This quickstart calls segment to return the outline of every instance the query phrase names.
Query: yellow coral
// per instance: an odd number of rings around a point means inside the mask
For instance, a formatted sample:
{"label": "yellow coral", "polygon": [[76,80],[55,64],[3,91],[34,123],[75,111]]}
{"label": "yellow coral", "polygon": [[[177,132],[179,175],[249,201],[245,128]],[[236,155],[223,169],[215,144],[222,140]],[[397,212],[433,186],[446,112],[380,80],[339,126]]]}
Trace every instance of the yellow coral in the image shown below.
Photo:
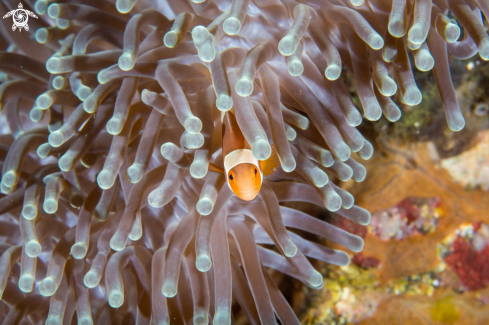
{"label": "yellow coral", "polygon": [[436,301],[433,305],[431,309],[431,316],[432,320],[440,322],[446,324],[453,324],[459,319],[460,315],[455,305],[452,300],[451,295]]}

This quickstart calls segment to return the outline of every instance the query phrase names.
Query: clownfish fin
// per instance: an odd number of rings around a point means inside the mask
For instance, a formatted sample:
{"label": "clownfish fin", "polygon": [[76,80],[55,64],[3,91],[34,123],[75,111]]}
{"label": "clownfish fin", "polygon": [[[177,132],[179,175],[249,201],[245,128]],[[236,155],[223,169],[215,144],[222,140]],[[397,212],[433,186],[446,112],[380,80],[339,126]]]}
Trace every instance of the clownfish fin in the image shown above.
{"label": "clownfish fin", "polygon": [[279,168],[277,168],[275,172],[268,176],[264,177],[266,179],[273,182],[280,181],[284,180],[291,179],[290,176],[291,176],[290,173],[285,172],[280,166]]}
{"label": "clownfish fin", "polygon": [[224,169],[217,166],[212,163],[209,163],[209,167],[208,170],[224,174]]}
{"label": "clownfish fin", "polygon": [[270,157],[265,160],[263,160],[259,161],[260,168],[264,177],[265,177],[272,180],[276,180],[280,179],[278,174],[282,171],[282,170],[279,158],[275,148],[272,144],[271,146],[272,150]]}

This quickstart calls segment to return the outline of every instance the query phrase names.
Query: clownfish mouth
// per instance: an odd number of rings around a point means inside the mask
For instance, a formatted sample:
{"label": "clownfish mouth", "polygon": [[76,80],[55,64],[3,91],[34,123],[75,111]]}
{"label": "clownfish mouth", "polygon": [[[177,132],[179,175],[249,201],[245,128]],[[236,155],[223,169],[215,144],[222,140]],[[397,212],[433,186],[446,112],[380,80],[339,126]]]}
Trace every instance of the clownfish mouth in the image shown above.
{"label": "clownfish mouth", "polygon": [[248,190],[243,190],[236,193],[235,192],[236,196],[245,201],[250,201],[256,198],[260,190],[260,188],[259,187],[255,187]]}

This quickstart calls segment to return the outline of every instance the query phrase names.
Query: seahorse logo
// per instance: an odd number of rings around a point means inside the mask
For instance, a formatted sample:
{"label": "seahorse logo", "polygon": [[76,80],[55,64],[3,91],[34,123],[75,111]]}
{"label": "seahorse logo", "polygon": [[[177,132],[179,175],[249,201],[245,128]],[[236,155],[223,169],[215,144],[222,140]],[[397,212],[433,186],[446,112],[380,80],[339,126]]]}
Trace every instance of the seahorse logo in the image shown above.
{"label": "seahorse logo", "polygon": [[20,33],[23,27],[27,32],[29,29],[29,27],[27,23],[28,21],[28,16],[30,16],[37,19],[38,17],[37,15],[32,12],[28,10],[23,9],[23,5],[19,2],[18,8],[9,12],[5,15],[4,14],[3,19],[7,18],[11,16],[13,17],[13,21],[12,30],[15,31],[18,27],[18,29]]}

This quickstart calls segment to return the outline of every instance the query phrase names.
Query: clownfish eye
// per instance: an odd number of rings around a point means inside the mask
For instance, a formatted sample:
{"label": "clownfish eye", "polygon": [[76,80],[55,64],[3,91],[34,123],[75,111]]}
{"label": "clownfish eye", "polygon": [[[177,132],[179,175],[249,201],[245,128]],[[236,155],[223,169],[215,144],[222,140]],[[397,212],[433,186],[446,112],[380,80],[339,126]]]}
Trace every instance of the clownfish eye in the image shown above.
{"label": "clownfish eye", "polygon": [[235,179],[234,178],[232,174],[229,174],[229,178],[231,181]]}
{"label": "clownfish eye", "polygon": [[258,171],[257,167],[252,165],[250,169],[251,172],[254,178],[258,177],[257,176]]}

